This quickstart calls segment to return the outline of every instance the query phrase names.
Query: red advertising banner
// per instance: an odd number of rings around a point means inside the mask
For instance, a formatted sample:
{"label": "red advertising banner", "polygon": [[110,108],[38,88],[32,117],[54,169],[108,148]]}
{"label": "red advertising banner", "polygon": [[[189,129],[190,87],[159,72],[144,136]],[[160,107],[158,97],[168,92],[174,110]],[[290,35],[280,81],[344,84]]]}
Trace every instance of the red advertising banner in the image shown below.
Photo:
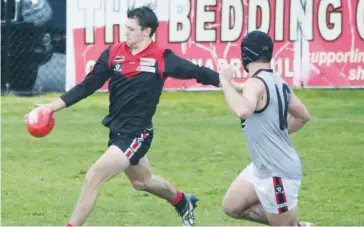
{"label": "red advertising banner", "polygon": [[[218,71],[218,65],[223,62],[233,63],[240,69],[236,76],[237,81],[244,81],[248,77],[241,66],[240,43],[247,31],[258,29],[267,32],[275,41],[274,58],[272,65],[276,72],[292,86],[321,87],[364,87],[364,0],[332,1],[308,0],[304,1],[296,0],[255,1],[251,0],[181,0],[177,1],[167,0],[138,0],[137,4],[151,3],[155,5],[160,24],[154,40],[159,44],[166,47],[197,64],[209,67]],[[101,0],[72,0],[68,6],[68,18],[75,18],[75,20],[70,19],[69,50],[69,55],[67,78],[67,89],[82,81],[93,65],[102,51],[112,43],[123,41],[125,14],[127,7],[135,2],[126,0],[113,1]],[[165,84],[165,89],[203,90],[213,88],[199,84],[194,80],[179,80],[168,78]],[[107,90],[107,83],[101,90]]]}
{"label": "red advertising banner", "polygon": [[328,1],[315,0],[313,10],[313,19],[314,23],[313,32],[313,36],[307,41],[309,46],[309,69],[304,80],[304,85],[312,87],[364,87],[364,0]]}

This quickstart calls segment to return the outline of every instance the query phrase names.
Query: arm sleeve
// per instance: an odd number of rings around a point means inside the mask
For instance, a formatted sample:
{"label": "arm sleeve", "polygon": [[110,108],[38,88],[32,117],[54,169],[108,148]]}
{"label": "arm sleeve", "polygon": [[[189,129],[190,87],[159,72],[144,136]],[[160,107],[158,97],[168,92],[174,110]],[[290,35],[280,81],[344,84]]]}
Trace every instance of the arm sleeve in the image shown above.
{"label": "arm sleeve", "polygon": [[213,85],[218,87],[220,83],[219,78],[219,74],[215,71],[214,71],[209,68],[202,66],[197,65],[191,62],[176,55],[170,50],[166,49],[164,53],[164,74],[167,76],[178,79],[196,79],[198,83],[206,85]]}
{"label": "arm sleeve", "polygon": [[64,94],[60,97],[65,103],[67,107],[72,105],[89,96],[104,85],[106,81],[110,78],[111,72],[108,65],[108,61],[110,49],[110,47],[104,50],[95,64],[92,70],[88,73],[83,81]]}

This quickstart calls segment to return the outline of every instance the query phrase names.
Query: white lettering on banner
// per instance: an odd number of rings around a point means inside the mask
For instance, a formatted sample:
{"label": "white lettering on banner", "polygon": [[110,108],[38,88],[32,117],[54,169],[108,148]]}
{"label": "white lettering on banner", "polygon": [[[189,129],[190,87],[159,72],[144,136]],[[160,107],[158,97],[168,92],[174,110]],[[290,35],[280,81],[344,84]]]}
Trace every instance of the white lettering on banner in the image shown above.
{"label": "white lettering on banner", "polygon": [[[274,37],[275,41],[283,41],[284,39],[284,21],[285,11],[284,4],[284,0],[276,0],[275,17],[275,28]],[[276,13],[279,12],[281,13]]]}
{"label": "white lettering on banner", "polygon": [[364,80],[364,67],[360,66],[358,66],[357,69],[352,69],[349,71],[349,75],[348,79],[351,80]]}
{"label": "white lettering on banner", "polygon": [[218,5],[217,4],[217,0],[197,0],[196,3],[196,10],[195,23],[196,29],[195,38],[196,42],[215,42],[217,39],[216,29],[211,27],[210,25],[206,27],[206,23],[212,23],[216,22],[216,13],[213,12],[209,10],[209,7]]}
{"label": "white lettering on banner", "polygon": [[[140,0],[136,1],[132,0],[77,0],[77,4],[78,10],[83,17],[82,22],[85,29],[85,44],[91,44],[95,43],[95,26],[100,26],[104,23],[105,31],[104,43],[109,44],[114,43],[114,32],[118,33],[119,41],[125,41],[125,25],[126,13],[127,8],[133,4],[151,3],[157,6],[157,14],[169,14],[168,33],[169,42],[185,42],[191,37],[192,29],[195,29],[195,42],[215,42],[217,38],[217,31],[214,23],[220,24],[220,36],[222,42],[233,42],[237,40],[242,33],[244,25],[244,20],[247,19],[247,30],[249,31],[257,29],[268,32],[270,27],[272,18],[274,17],[274,41],[284,41],[285,24],[290,24],[288,37],[290,41],[296,41],[301,33],[306,40],[313,41],[314,33],[314,23],[317,23],[321,37],[327,41],[333,41],[339,38],[342,33],[343,19],[343,12],[339,11],[343,6],[343,1],[339,0],[324,0],[318,1],[317,10],[316,21],[313,20],[314,7],[314,0],[292,0],[289,4],[284,0],[276,0],[274,6],[267,0],[255,1],[257,0],[249,0],[246,8],[242,7],[244,1],[238,0],[195,0],[195,5],[191,6],[191,0]],[[364,0],[357,0],[357,4],[352,6],[355,11],[353,18],[355,21],[356,33],[364,40]],[[219,10],[212,10],[211,7],[217,7],[217,3],[221,4],[221,21],[216,21]],[[284,12],[289,9],[289,16]],[[249,18],[243,18],[245,14]],[[77,21],[78,27],[81,22]],[[191,12],[194,16],[190,17]]]}
{"label": "white lettering on banner", "polygon": [[[218,58],[217,61],[217,67],[221,66],[223,63],[232,64],[237,68],[236,73],[234,77],[239,78],[244,78],[248,76],[248,75],[244,70],[244,74],[239,70],[241,67],[241,59],[239,58],[234,58],[228,59],[222,58]],[[195,64],[200,65],[202,65],[216,71],[219,71],[219,68],[216,68],[214,63],[214,59],[208,58],[204,59],[200,58],[197,59],[196,58],[192,59],[188,59]]]}
{"label": "white lettering on banner", "polygon": [[[249,32],[258,29],[262,31],[267,32],[269,31],[271,14],[270,16],[270,8],[269,1],[267,0],[263,0],[259,1],[255,0],[249,0],[248,5],[248,30]],[[257,19],[258,19],[257,15],[259,15],[258,12],[259,8],[260,9],[260,15],[261,20],[260,22],[260,26],[257,25]]]}
{"label": "white lettering on banner", "polygon": [[125,26],[120,24],[121,22],[125,21],[126,15],[125,13],[127,9],[127,4],[121,4],[120,1],[116,0],[108,0],[106,1],[105,2],[105,30],[104,34],[105,36],[104,40],[105,44],[110,44],[114,43],[114,27],[117,27],[119,31],[119,41],[124,41]]}
{"label": "white lettering on banner", "polygon": [[191,35],[191,22],[188,17],[191,11],[191,5],[190,0],[173,0],[175,1],[170,1],[170,5],[169,10],[170,14],[169,25],[169,32],[168,36],[169,38],[169,42],[186,42],[189,38]]}
{"label": "white lettering on banner", "polygon": [[[319,2],[318,11],[318,25],[319,31],[322,37],[327,41],[333,41],[339,38],[339,37],[342,33],[342,13],[340,12],[335,12],[335,10],[341,8],[342,6],[341,0],[323,0]],[[329,15],[326,13],[330,5],[331,6],[333,7],[333,11],[328,13]],[[329,21],[327,21],[327,18],[329,18]],[[330,24],[330,27],[327,25]]]}
{"label": "white lettering on banner", "polygon": [[[312,41],[314,38],[314,23],[318,23],[319,32],[325,41],[333,41],[341,36],[343,23],[342,12],[338,11],[343,5],[342,0],[323,0],[319,1],[317,13],[316,17],[318,21],[314,21],[314,0],[292,0],[289,4],[284,0],[275,0],[275,7],[271,6],[269,0],[248,0],[247,9],[243,8],[243,1],[239,0],[225,0],[221,2],[220,38],[222,42],[234,42],[241,33],[244,25],[244,12],[248,16],[247,21],[247,30],[250,31],[257,29],[268,32],[270,27],[272,16],[275,18],[274,23],[274,41],[284,41],[285,24],[289,24],[289,41],[297,41],[301,33],[306,41]],[[189,0],[170,1],[169,14],[170,14],[169,31],[169,42],[184,42],[191,38],[192,29],[195,29],[195,42],[215,42],[217,37],[217,30],[210,24],[215,23],[218,10],[210,10],[209,7],[216,6],[219,0],[195,0],[196,6],[195,11]],[[364,0],[358,0],[355,14],[357,32],[362,39],[364,39]],[[285,12],[288,8],[289,14],[288,18]],[[191,17],[195,21],[191,21],[190,13],[195,14]]]}
{"label": "white lettering on banner", "polygon": [[225,0],[224,3],[226,4],[222,4],[221,13],[221,41],[224,42],[233,42],[239,39],[242,32],[243,26],[243,14],[244,14],[242,1],[240,0]]}
{"label": "white lettering on banner", "polygon": [[271,65],[274,70],[278,76],[282,77],[282,74],[284,74],[286,78],[294,78],[294,72],[293,68],[294,68],[293,64],[293,59],[289,58],[275,58],[277,59],[272,59]]}
{"label": "white lettering on banner", "polygon": [[364,0],[358,0],[358,2],[356,8],[356,26],[358,34],[361,38],[363,41],[364,39]]}
{"label": "white lettering on banner", "polygon": [[[218,57],[217,62],[216,66],[214,63],[214,59],[210,58],[195,58],[191,59],[188,59],[195,64],[202,66],[204,66],[216,71],[219,71],[218,67],[223,63],[232,64],[236,67],[237,71],[234,77],[239,78],[244,78],[248,77],[248,75],[244,70],[243,72],[240,70],[242,65],[241,64],[241,59],[239,58],[230,58],[232,59],[219,58]],[[275,58],[277,59],[272,59],[271,63],[272,69],[273,67],[277,75],[281,77],[284,74],[286,78],[293,78],[295,74],[294,75],[293,64],[293,59],[287,58]]]}
{"label": "white lettering on banner", "polygon": [[102,8],[102,1],[100,0],[95,0],[91,1],[87,0],[79,0],[78,3],[78,7],[79,11],[84,11],[85,31],[85,44],[93,44],[95,39],[95,33],[94,29],[95,25],[95,11],[103,9]]}
{"label": "white lettering on banner", "polygon": [[332,64],[339,63],[363,63],[364,66],[364,52],[360,52],[360,49],[355,49],[355,51],[345,52],[311,52],[309,56],[311,63],[315,63],[319,66],[331,66]]}
{"label": "white lettering on banner", "polygon": [[290,12],[290,36],[289,40],[292,41],[296,41],[298,38],[298,27],[300,27],[300,29],[304,38],[309,41],[313,40],[313,0],[304,0],[302,3],[301,0],[293,0],[291,1]]}
{"label": "white lettering on banner", "polygon": [[[78,0],[78,10],[82,12],[82,10],[84,15],[85,39],[85,44],[95,44],[95,25],[97,24],[102,27],[104,27],[104,38],[103,42],[106,44],[110,44],[115,43],[114,37],[114,32],[118,29],[118,41],[120,42],[125,41],[125,22],[127,17],[126,12],[129,7],[137,2],[130,0]],[[150,3],[156,5],[156,0],[138,0],[137,5]],[[152,37],[155,39],[155,36]],[[99,22],[102,21],[103,23]]]}

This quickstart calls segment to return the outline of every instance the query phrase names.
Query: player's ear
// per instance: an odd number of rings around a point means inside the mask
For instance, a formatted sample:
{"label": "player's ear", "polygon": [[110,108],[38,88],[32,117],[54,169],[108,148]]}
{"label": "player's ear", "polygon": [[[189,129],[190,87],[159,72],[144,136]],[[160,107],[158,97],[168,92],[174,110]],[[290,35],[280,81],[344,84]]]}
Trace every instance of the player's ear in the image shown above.
{"label": "player's ear", "polygon": [[150,27],[147,27],[143,29],[144,36],[147,37],[151,37],[151,33],[152,31]]}

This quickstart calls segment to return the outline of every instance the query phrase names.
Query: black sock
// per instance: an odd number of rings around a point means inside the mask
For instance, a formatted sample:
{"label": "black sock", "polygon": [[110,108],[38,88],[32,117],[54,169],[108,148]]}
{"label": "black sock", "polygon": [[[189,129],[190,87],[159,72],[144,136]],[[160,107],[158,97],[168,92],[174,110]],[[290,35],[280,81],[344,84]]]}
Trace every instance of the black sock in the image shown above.
{"label": "black sock", "polygon": [[178,211],[182,212],[186,206],[187,202],[186,198],[185,197],[184,193],[183,193],[179,191],[177,191],[177,193],[176,197],[171,203]]}

